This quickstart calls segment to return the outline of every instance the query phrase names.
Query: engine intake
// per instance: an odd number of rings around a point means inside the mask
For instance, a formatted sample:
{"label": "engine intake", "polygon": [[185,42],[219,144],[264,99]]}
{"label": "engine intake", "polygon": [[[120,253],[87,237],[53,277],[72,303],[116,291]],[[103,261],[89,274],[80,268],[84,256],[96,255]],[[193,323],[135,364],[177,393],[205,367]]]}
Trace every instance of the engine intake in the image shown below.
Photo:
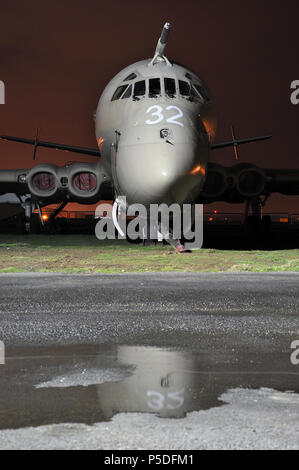
{"label": "engine intake", "polygon": [[58,168],[57,166],[49,164],[41,164],[34,167],[30,170],[26,180],[30,193],[34,196],[40,199],[45,197],[49,198],[53,198],[57,194],[58,188],[57,174]]}
{"label": "engine intake", "polygon": [[223,166],[216,164],[210,164],[208,170],[206,179],[201,196],[207,199],[213,199],[222,196],[225,192],[228,187],[227,175],[227,171]]}
{"label": "engine intake", "polygon": [[79,172],[74,178],[73,183],[76,189],[80,191],[87,192],[93,191],[96,187],[97,183],[97,179],[94,173],[90,172]]}
{"label": "engine intake", "polygon": [[49,164],[41,164],[36,166],[29,171],[26,180],[30,193],[37,198],[44,201],[50,202],[58,200],[67,200],[86,203],[97,201],[99,198],[100,191],[102,184],[108,180],[100,164],[77,163],[67,167],[59,167]]}
{"label": "engine intake", "polygon": [[266,176],[263,170],[259,168],[254,165],[248,164],[243,164],[239,165],[236,165],[233,170],[236,175],[236,188],[239,193],[244,197],[248,198],[257,196],[263,193],[266,181]]}

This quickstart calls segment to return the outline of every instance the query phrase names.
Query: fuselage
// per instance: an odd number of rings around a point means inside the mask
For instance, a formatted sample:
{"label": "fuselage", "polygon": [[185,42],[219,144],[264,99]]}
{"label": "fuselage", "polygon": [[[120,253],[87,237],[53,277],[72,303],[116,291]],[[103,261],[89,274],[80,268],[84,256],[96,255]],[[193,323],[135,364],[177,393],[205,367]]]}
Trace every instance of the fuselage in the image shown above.
{"label": "fuselage", "polygon": [[199,77],[185,67],[161,58],[155,62],[151,59],[134,63],[117,74],[105,88],[99,101],[96,113],[95,124],[96,137],[102,155],[101,163],[112,180],[116,196],[126,196],[128,204],[139,203],[146,205],[152,203],[181,204],[195,201],[204,184],[209,156],[210,145],[215,136],[216,128],[215,108],[210,93]]}

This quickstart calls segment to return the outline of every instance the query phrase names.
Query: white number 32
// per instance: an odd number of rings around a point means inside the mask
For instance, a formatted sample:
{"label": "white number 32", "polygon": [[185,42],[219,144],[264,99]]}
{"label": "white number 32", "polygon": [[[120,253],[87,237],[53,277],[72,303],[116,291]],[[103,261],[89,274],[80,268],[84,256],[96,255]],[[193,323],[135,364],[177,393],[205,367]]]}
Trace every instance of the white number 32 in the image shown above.
{"label": "white number 32", "polygon": [[[161,106],[155,105],[147,109],[146,113],[150,113],[151,112],[152,117],[156,117],[155,118],[154,120],[146,120],[146,124],[150,125],[157,124],[164,120],[163,109]],[[173,109],[177,111],[177,114],[170,116],[167,120],[166,118],[166,122],[178,125],[184,128],[184,124],[182,122],[178,122],[178,118],[179,119],[183,117],[183,113],[179,107],[175,106],[168,106],[167,108],[166,106],[166,111]]]}

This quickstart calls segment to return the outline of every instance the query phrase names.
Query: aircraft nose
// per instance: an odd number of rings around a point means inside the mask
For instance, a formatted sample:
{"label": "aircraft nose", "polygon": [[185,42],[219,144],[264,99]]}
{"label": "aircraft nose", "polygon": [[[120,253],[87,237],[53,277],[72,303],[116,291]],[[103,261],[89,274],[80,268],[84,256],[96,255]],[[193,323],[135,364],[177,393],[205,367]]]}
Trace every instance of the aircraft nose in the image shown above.
{"label": "aircraft nose", "polygon": [[200,191],[203,184],[208,153],[208,146],[199,149],[198,142],[180,143],[163,140],[153,143],[130,144],[124,138],[124,143],[119,145],[115,163],[115,173],[119,194],[127,197],[128,204],[139,203],[146,205],[165,203],[169,205],[175,202],[181,204],[194,200]]}

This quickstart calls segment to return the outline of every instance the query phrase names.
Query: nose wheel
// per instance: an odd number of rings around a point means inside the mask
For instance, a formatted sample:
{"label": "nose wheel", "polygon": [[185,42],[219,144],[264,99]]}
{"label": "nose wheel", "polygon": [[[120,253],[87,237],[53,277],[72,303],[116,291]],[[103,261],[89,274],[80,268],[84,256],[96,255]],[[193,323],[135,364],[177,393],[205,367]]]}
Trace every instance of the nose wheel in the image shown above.
{"label": "nose wheel", "polygon": [[191,253],[191,250],[186,250],[184,245],[182,244],[180,239],[175,239],[172,235],[170,231],[161,223],[159,228],[161,233],[163,237],[167,242],[176,252],[177,254],[190,253]]}

